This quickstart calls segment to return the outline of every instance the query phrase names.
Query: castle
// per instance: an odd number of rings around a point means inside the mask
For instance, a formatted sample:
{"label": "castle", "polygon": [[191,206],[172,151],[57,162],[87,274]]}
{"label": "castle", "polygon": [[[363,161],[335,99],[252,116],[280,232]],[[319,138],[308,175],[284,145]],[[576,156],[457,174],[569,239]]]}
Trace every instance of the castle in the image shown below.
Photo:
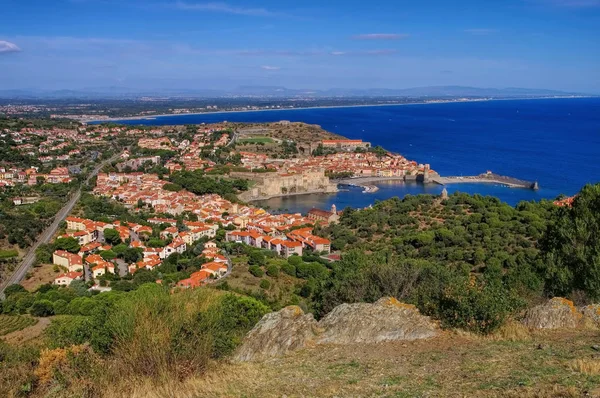
{"label": "castle", "polygon": [[265,173],[235,172],[230,175],[235,178],[243,178],[258,182],[255,186],[241,196],[242,199],[247,200],[265,199],[273,197],[309,193],[332,193],[337,192],[337,185],[331,182],[322,169],[320,170],[304,171],[300,173]]}

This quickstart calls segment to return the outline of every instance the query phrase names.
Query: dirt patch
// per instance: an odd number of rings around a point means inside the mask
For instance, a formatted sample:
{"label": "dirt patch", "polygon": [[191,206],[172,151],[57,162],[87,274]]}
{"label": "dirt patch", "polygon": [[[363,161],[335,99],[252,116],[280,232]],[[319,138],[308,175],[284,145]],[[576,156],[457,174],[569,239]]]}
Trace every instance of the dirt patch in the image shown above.
{"label": "dirt patch", "polygon": [[38,267],[33,267],[30,272],[31,277],[27,279],[24,279],[21,283],[22,286],[29,291],[34,291],[42,285],[48,283],[52,283],[56,277],[61,273],[59,272],[54,272],[54,264],[43,264]]}
{"label": "dirt patch", "polygon": [[38,322],[36,324],[18,331],[16,331],[0,337],[2,339],[8,343],[13,344],[22,344],[37,338],[42,334],[44,330],[51,322],[50,318],[38,318]]}

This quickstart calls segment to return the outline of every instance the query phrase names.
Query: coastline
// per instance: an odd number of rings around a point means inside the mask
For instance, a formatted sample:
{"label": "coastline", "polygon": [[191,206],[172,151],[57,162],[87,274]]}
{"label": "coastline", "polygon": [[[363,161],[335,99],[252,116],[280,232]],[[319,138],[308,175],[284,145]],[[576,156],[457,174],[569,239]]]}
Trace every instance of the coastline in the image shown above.
{"label": "coastline", "polygon": [[247,110],[217,111],[211,112],[178,113],[180,114],[162,114],[143,116],[135,116],[94,120],[87,120],[83,123],[92,123],[96,124],[111,123],[122,121],[145,120],[153,120],[162,117],[191,116],[225,114],[235,114],[257,112],[265,112],[288,111],[318,109],[333,109],[373,107],[405,106],[418,105],[431,105],[438,104],[463,103],[501,101],[522,100],[535,100],[566,99],[593,98],[596,96],[558,96],[546,97],[524,98],[497,98],[475,99],[468,99],[457,101],[421,102],[390,104],[374,104],[340,105],[303,107],[271,109]]}

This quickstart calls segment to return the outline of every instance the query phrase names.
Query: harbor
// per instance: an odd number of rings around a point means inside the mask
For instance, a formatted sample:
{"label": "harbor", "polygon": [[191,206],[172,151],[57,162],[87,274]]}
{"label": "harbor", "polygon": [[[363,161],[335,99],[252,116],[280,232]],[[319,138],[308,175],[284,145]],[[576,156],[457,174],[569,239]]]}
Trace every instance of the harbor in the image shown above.
{"label": "harbor", "polygon": [[470,183],[497,184],[512,188],[518,188],[535,190],[539,190],[539,184],[535,181],[528,181],[506,176],[499,175],[489,171],[476,176],[451,176],[445,177],[437,175],[426,178],[422,175],[414,176],[407,176],[379,177],[375,176],[371,177],[356,177],[336,180],[337,185],[346,185],[359,187],[363,188],[363,193],[371,193],[376,192],[379,188],[374,184],[378,182],[391,182],[395,181],[402,182],[421,182],[425,184],[433,184],[444,185]]}

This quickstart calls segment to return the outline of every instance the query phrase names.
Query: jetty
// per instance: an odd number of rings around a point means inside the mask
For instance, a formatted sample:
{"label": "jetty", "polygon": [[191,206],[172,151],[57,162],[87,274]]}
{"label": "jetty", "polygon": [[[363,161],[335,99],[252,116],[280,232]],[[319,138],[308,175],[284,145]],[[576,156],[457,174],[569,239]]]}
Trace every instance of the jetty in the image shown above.
{"label": "jetty", "polygon": [[537,181],[528,181],[506,176],[499,175],[489,171],[476,176],[453,176],[443,177],[436,174],[432,175],[427,179],[424,178],[423,174],[402,176],[384,177],[371,176],[369,177],[356,177],[334,180],[332,182],[342,185],[357,186],[365,188],[366,192],[370,192],[367,188],[372,186],[377,182],[391,181],[408,182],[414,182],[433,183],[441,185],[446,185],[460,183],[490,183],[502,185],[512,188],[520,188],[538,190],[539,186]]}
{"label": "jetty", "polygon": [[499,175],[488,171],[477,176],[458,176],[444,177],[438,176],[431,178],[431,182],[433,182],[442,185],[446,185],[456,183],[493,183],[507,186],[513,188],[521,188],[537,190],[539,189],[539,185],[537,181],[534,182],[517,179],[517,178]]}

